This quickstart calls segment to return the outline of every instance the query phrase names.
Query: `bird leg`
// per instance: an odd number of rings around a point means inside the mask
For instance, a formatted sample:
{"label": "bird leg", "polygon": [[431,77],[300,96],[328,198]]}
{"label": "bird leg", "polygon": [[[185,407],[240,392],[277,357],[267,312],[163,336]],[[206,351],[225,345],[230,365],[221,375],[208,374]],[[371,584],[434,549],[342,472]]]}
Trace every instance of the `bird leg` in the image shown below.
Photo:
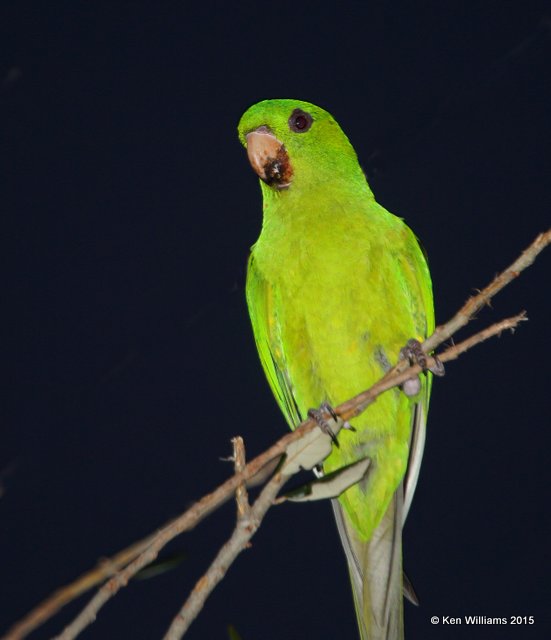
{"label": "bird leg", "polygon": [[[410,365],[418,364],[426,375],[427,370],[432,372],[435,376],[442,376],[446,373],[444,366],[437,356],[433,356],[436,365],[429,367],[427,365],[427,357],[423,350],[420,342],[415,339],[410,339],[400,351],[400,359],[407,359]],[[421,383],[418,376],[408,380],[401,385],[402,389],[407,396],[414,396],[418,394],[421,388]]]}

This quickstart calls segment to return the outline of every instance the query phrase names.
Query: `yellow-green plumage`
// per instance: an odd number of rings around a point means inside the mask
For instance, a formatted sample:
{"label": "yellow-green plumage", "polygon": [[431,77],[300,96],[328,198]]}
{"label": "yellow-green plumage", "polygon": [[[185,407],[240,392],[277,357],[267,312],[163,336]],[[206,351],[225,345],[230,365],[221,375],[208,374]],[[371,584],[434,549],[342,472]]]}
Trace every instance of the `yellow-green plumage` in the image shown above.
{"label": "yellow-green plumage", "polygon": [[[247,146],[247,134],[262,128],[282,143],[293,173],[286,189],[261,182],[263,198],[263,230],[252,250],[247,277],[247,300],[260,357],[270,385],[292,429],[306,416],[308,409],[326,402],[336,406],[374,383],[396,359],[409,338],[423,339],[433,327],[431,283],[426,263],[415,237],[404,223],[375,202],[351,145],[331,115],[316,106],[296,100],[269,100],[250,107],[239,123],[240,140]],[[344,432],[323,468],[328,472],[368,455],[372,462],[366,481],[347,490],[339,500],[344,510],[336,509],[349,562],[356,555],[362,587],[356,582],[354,588],[362,638],[401,638],[401,553],[399,543],[402,520],[401,497],[393,499],[407,470],[415,403],[424,403],[425,411],[417,411],[418,428],[424,429],[429,382],[425,380],[420,394],[413,400],[397,389],[384,394],[365,413],[353,422],[356,432]],[[387,577],[378,565],[376,541],[381,533],[392,539]],[[293,131],[289,121],[296,108],[311,116],[311,126],[305,131]]]}

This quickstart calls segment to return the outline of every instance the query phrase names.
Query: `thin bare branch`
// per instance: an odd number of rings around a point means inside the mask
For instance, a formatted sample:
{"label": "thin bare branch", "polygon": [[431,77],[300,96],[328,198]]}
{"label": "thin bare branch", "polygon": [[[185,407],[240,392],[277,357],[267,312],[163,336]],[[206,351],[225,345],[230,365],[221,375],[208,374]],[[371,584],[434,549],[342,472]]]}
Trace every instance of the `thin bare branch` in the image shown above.
{"label": "thin bare branch", "polygon": [[[277,474],[267,485],[252,508],[249,518],[240,518],[236,527],[230,539],[222,548],[204,576],[199,580],[179,613],[174,619],[163,640],[180,640],[203,607],[206,600],[215,587],[222,579],[237,556],[246,546],[258,528],[263,517],[269,508],[273,505],[278,492],[285,480],[281,474]],[[514,330],[520,322],[526,320],[525,311],[515,316],[501,321],[481,331],[460,343],[447,349],[439,358],[442,363],[458,358],[460,354],[480,343],[494,336],[499,335],[505,330]],[[416,365],[405,372],[404,381],[412,374],[412,370],[418,369],[417,373],[421,373],[421,367]],[[262,498],[270,490],[270,485],[274,485],[270,491],[270,498],[265,500],[260,504]],[[436,364],[435,358],[429,357],[428,362],[429,366]],[[399,384],[397,380],[402,374],[396,374],[396,379],[392,386]],[[379,391],[372,401],[382,392]]]}
{"label": "thin bare branch", "polygon": [[[463,353],[475,346],[495,336],[500,336],[503,331],[509,330],[513,332],[521,322],[529,320],[528,319],[524,310],[517,315],[500,321],[479,332],[457,344],[448,348],[441,354],[438,357],[441,362],[446,362],[457,359]],[[435,358],[428,358],[428,365],[431,366],[436,363]]]}
{"label": "thin bare branch", "polygon": [[[162,548],[182,531],[192,527],[215,508],[214,504],[220,504],[231,496],[235,490],[234,483],[243,476],[254,475],[250,470],[258,467],[260,462],[270,460],[275,456],[268,452],[278,451],[282,454],[290,443],[301,438],[318,425],[312,420],[306,420],[293,432],[288,434],[282,438],[266,452],[253,460],[242,472],[235,475],[213,492],[205,497],[199,502],[157,534],[150,547],[123,570],[108,581],[95,595],[77,617],[55,640],[72,640],[85,628],[94,621],[101,607],[123,587],[127,585],[128,581],[145,566],[153,562]],[[336,412],[345,420],[358,415],[360,406],[362,411],[383,392],[406,381],[422,371],[419,365],[408,366],[405,372],[391,372],[367,391],[357,395],[354,399],[343,404],[336,408]],[[506,329],[511,329],[517,326],[519,322],[525,319],[526,315],[522,314],[495,324],[445,351],[439,358],[443,362],[457,358],[460,353]],[[428,366],[434,364],[434,358],[428,358]],[[226,495],[221,497],[220,493],[225,487]]]}
{"label": "thin bare branch", "polygon": [[[113,576],[98,592],[83,611],[88,611],[88,621],[82,628],[93,621],[101,606],[132,578],[140,570],[155,560],[159,552],[168,542],[181,533],[194,527],[204,518],[223,504],[245,483],[250,486],[261,483],[272,471],[290,443],[315,427],[317,423],[308,419],[293,432],[286,435],[209,494],[205,496],[180,516],[162,528],[159,532],[132,545],[98,567],[50,596],[10,629],[0,640],[20,640],[56,613],[60,608],[125,565],[125,569]],[[480,308],[487,304],[494,295],[508,284],[533,262],[537,256],[551,241],[551,229],[539,235],[512,265],[500,274],[482,291],[468,300],[459,312],[447,323],[436,328],[435,332],[422,344],[425,352],[430,353],[467,323]],[[371,388],[336,408],[339,415],[346,420],[353,418],[366,408],[382,392],[405,381],[421,370],[417,365],[410,367],[406,360],[399,363]],[[524,313],[495,324],[447,350],[438,357],[443,362],[454,359],[469,348],[505,330],[514,328],[525,318]],[[79,630],[73,635],[66,635],[66,630],[60,637],[65,640],[75,637]],[[428,358],[429,367],[435,360]]]}
{"label": "thin bare branch", "polygon": [[95,568],[87,572],[71,583],[57,590],[22,619],[11,627],[1,640],[21,640],[52,617],[63,607],[97,585],[115,574],[145,550],[156,537],[156,533],[135,543],[108,559],[101,560]]}
{"label": "thin bare branch", "polygon": [[[373,403],[380,394],[396,386],[400,386],[406,381],[422,371],[421,367],[417,364],[413,365],[406,364],[405,370],[399,371],[398,366],[393,369],[372,387],[337,407],[336,411],[343,420],[350,420],[363,412],[369,405]],[[450,347],[438,356],[438,360],[443,363],[455,359],[474,346],[500,334],[507,329],[514,330],[520,322],[528,320],[524,311],[517,315],[496,323],[461,342]],[[427,367],[434,367],[437,363],[436,358],[427,356]]]}
{"label": "thin bare branch", "polygon": [[488,305],[493,297],[532,264],[541,251],[551,243],[551,228],[545,232],[538,235],[526,250],[507,268],[495,277],[493,281],[476,295],[468,299],[462,308],[448,322],[436,328],[434,332],[423,344],[424,349],[428,354],[453,335],[461,328],[466,325],[483,306]]}
{"label": "thin bare branch", "polygon": [[288,478],[278,472],[266,485],[250,510],[249,514],[239,519],[232,535],[219,552],[207,571],[196,584],[181,610],[174,619],[163,640],[179,640],[184,634],[203,607],[206,600],[217,584],[221,581],[240,552],[247,548],[250,540],[258,529],[265,514],[272,505],[277,494]]}

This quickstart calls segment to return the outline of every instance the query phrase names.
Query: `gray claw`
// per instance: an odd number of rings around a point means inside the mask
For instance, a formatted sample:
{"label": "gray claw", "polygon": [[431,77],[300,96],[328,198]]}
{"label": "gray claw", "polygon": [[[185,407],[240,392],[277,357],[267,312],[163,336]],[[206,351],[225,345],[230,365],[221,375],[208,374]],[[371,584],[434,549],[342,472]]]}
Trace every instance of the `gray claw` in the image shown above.
{"label": "gray claw", "polygon": [[[400,359],[406,359],[411,365],[418,364],[424,372],[427,370],[427,357],[423,350],[420,342],[415,339],[410,339],[400,351]],[[409,397],[417,395],[421,389],[421,382],[418,376],[414,376],[402,384],[401,387],[404,393]]]}
{"label": "gray claw", "polygon": [[418,364],[424,371],[427,367],[427,357],[423,350],[420,342],[415,339],[410,339],[400,351],[400,358],[408,360],[410,364]]}
{"label": "gray claw", "polygon": [[[407,359],[411,365],[418,364],[424,372],[430,371],[435,375],[440,377],[445,374],[445,369],[443,364],[437,356],[433,356],[435,364],[431,367],[428,367],[427,355],[423,351],[421,343],[415,339],[409,339],[405,346],[400,352],[400,359]],[[417,376],[406,381],[401,387],[404,392],[407,396],[415,396],[421,391],[421,383],[418,376]]]}
{"label": "gray claw", "polygon": [[333,408],[326,402],[321,404],[319,409],[312,409],[308,410],[307,415],[315,421],[322,430],[330,436],[336,447],[340,446],[335,434],[332,430],[328,421],[324,417],[324,413],[329,413],[332,419],[336,422],[338,421],[338,417]]}

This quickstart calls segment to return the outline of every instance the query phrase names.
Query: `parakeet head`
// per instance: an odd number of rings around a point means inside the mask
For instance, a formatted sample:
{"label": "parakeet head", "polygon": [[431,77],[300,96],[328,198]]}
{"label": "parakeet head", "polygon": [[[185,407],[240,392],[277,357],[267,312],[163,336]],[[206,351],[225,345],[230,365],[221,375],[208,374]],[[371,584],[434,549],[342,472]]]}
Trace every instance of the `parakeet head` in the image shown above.
{"label": "parakeet head", "polygon": [[279,192],[301,188],[314,187],[341,179],[345,176],[347,181],[355,174],[361,174],[361,180],[365,181],[354,150],[343,131],[328,112],[308,102],[290,99],[263,100],[249,108],[241,118],[238,128],[240,141],[246,148],[251,166],[263,182],[274,191]]}

